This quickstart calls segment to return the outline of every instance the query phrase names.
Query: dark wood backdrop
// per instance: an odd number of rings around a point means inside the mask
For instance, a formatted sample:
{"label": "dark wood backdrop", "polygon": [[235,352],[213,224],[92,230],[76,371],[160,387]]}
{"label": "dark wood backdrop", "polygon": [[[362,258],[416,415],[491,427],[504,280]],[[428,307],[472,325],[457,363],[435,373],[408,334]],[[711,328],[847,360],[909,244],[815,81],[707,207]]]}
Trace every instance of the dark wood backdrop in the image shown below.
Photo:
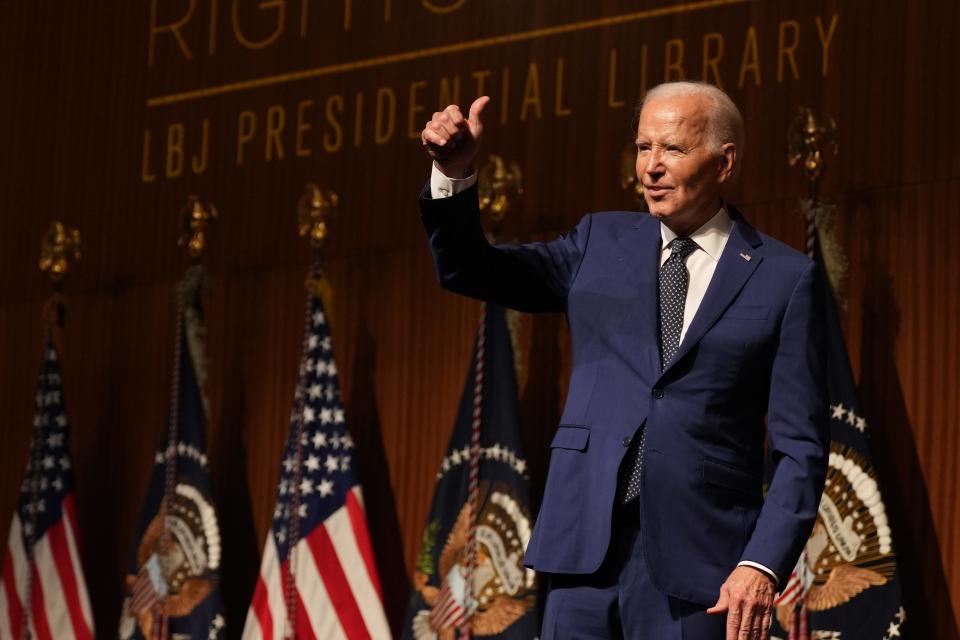
{"label": "dark wood backdrop", "polygon": [[[186,261],[175,245],[179,210],[191,192],[213,201],[222,213],[207,260],[211,420],[208,443],[225,541],[224,588],[233,634],[239,634],[270,519],[298,358],[308,249],[295,233],[295,204],[309,179],[339,192],[343,207],[333,225],[327,267],[336,292],[334,342],[392,621],[397,623],[405,606],[408,576],[467,366],[479,306],[438,290],[419,226],[416,195],[429,170],[414,134],[446,95],[469,105],[481,79],[491,96],[485,150],[518,161],[525,173],[526,197],[505,232],[520,239],[553,237],[588,211],[632,206],[619,184],[619,154],[630,139],[631,105],[647,86],[682,75],[723,84],[745,113],[748,132],[743,178],[734,198],[759,228],[800,247],[804,231],[796,200],[805,193],[803,178],[785,160],[787,126],[800,104],[837,117],[840,155],[831,159],[823,190],[839,207],[838,238],[849,259],[849,306],[844,325],[868,420],[906,586],[909,614],[919,637],[956,638],[960,595],[960,492],[958,488],[960,392],[960,223],[955,211],[960,198],[960,4],[952,0],[720,0],[707,2],[535,0],[269,0],[162,0],[37,3],[0,1],[0,522],[9,522],[28,451],[35,372],[40,360],[40,312],[49,287],[36,269],[39,238],[54,218],[82,229],[84,260],[70,277],[63,360],[85,570],[101,635],[115,630],[126,562],[152,456],[164,426],[172,353],[173,293]],[[562,319],[538,315],[523,322],[523,435],[536,487],[544,480],[545,451],[564,397],[567,347]]]}

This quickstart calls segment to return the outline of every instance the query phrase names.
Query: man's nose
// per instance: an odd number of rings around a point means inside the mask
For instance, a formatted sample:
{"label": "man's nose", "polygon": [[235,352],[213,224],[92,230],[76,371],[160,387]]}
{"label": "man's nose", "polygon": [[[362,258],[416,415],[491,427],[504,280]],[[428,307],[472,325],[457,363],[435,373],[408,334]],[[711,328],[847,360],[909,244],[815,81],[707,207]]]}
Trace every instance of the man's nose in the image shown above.
{"label": "man's nose", "polygon": [[662,151],[656,148],[650,150],[644,170],[648,174],[660,174],[664,173],[664,168],[662,162]]}

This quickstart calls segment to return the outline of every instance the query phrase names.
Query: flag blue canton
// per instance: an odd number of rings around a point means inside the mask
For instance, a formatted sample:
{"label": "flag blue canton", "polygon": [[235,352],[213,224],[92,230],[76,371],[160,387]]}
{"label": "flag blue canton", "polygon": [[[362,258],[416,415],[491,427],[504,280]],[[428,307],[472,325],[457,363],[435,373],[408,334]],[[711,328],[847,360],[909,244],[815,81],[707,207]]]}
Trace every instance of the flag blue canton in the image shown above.
{"label": "flag blue canton", "polygon": [[69,456],[67,424],[58,355],[51,337],[48,333],[44,345],[44,358],[39,371],[33,423],[33,435],[26,477],[22,484],[18,504],[18,514],[23,524],[22,533],[24,548],[31,549],[32,541],[40,539],[49,528],[62,519],[62,501],[74,488],[71,460]]}
{"label": "flag blue canton", "polygon": [[357,484],[353,466],[354,443],[348,433],[342,404],[338,373],[333,354],[330,334],[323,303],[319,296],[312,296],[298,383],[295,393],[290,433],[283,457],[272,530],[280,562],[287,560],[291,540],[293,513],[295,507],[299,537],[303,538],[345,504],[348,492]]}

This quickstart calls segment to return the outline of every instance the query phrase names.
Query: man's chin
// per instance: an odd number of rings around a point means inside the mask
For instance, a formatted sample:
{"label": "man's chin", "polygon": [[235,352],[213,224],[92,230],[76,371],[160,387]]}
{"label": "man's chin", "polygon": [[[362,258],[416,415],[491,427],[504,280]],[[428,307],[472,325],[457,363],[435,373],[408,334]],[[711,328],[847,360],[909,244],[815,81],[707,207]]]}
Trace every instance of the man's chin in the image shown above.
{"label": "man's chin", "polygon": [[652,203],[648,201],[647,204],[649,214],[653,217],[660,219],[669,217],[673,213],[673,209],[660,202],[654,202]]}

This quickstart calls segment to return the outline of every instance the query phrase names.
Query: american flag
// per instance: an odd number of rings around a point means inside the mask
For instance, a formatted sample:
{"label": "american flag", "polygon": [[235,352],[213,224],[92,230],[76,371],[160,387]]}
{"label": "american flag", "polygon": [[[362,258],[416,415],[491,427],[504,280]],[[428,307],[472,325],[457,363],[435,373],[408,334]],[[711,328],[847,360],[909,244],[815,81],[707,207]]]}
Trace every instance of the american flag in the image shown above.
{"label": "american flag", "polygon": [[74,485],[69,453],[67,424],[57,351],[48,332],[44,347],[44,357],[38,379],[30,458],[11,526],[0,585],[0,639],[91,639],[94,634],[93,620],[80,557],[73,493]]}
{"label": "american flag", "polygon": [[314,639],[390,639],[361,493],[354,470],[354,445],[346,427],[337,372],[322,300],[314,294],[310,299],[299,378],[293,405],[290,432],[283,458],[272,527],[265,544],[261,568],[242,637],[246,640],[291,638]]}

